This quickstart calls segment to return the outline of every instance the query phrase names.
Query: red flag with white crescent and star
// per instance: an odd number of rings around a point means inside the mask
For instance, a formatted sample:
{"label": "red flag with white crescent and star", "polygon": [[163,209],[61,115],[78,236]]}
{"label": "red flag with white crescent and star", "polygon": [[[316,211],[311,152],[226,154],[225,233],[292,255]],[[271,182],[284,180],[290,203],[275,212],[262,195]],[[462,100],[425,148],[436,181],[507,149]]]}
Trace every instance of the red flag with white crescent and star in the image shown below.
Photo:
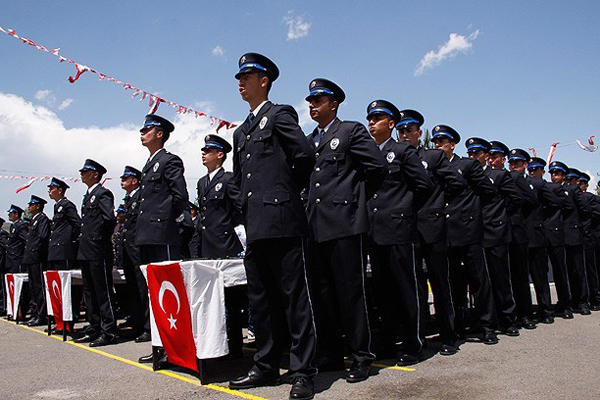
{"label": "red flag with white crescent and star", "polygon": [[175,364],[198,372],[196,357],[196,350],[193,335],[191,317],[188,299],[179,263],[164,265],[148,265],[147,272],[148,290],[153,313],[163,346],[170,362]]}
{"label": "red flag with white crescent and star", "polygon": [[58,330],[62,330],[64,326],[63,319],[62,288],[60,276],[58,271],[46,271],[46,276],[48,288],[53,314],[56,322],[56,326]]}
{"label": "red flag with white crescent and star", "polygon": [[18,309],[18,302],[15,301],[15,285],[14,278],[13,274],[5,274],[8,292],[10,299],[11,305],[12,311],[11,309],[13,319],[17,319],[16,313]]}

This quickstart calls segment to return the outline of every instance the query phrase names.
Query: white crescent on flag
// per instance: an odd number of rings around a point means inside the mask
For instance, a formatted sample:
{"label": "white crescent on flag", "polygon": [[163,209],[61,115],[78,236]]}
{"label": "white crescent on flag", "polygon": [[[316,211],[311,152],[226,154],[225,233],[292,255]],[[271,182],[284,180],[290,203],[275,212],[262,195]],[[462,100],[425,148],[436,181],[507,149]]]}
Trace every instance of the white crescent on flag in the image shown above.
{"label": "white crescent on flag", "polygon": [[56,280],[55,279],[52,283],[52,286],[53,292],[57,298],[60,296],[60,289]]}
{"label": "white crescent on flag", "polygon": [[164,313],[166,314],[166,311],[164,307],[163,302],[164,295],[167,291],[171,291],[174,295],[177,301],[177,309],[176,314],[178,314],[180,310],[180,300],[179,295],[174,285],[169,281],[163,281],[160,288],[159,293],[159,304]]}

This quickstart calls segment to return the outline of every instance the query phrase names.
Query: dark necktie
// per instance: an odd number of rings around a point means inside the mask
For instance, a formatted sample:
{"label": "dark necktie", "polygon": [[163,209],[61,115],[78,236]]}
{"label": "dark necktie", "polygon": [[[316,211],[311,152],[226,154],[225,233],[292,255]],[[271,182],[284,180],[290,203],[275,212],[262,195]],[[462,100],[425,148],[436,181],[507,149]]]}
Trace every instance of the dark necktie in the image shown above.
{"label": "dark necktie", "polygon": [[318,147],[323,138],[325,131],[321,129],[318,129],[318,132],[314,139],[315,145],[316,146]]}
{"label": "dark necktie", "polygon": [[251,126],[252,125],[255,118],[255,116],[252,112],[250,113],[249,114],[247,118],[248,124]]}
{"label": "dark necktie", "polygon": [[208,189],[210,185],[210,175],[207,175],[206,184],[205,191],[208,191]]}

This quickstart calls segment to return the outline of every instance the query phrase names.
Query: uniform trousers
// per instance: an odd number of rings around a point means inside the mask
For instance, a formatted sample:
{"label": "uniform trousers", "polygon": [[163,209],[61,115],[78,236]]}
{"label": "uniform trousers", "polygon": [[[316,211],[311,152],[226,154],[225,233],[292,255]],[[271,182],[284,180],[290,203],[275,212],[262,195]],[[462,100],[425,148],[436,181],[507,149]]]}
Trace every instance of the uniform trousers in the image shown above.
{"label": "uniform trousers", "polygon": [[287,340],[287,334],[291,340],[289,368],[289,377],[304,376],[314,376],[317,372],[313,365],[316,348],[316,337],[313,313],[306,276],[305,259],[303,239],[299,237],[261,239],[248,243],[244,263],[247,275],[249,304],[251,309],[257,350],[254,359],[253,371],[260,372],[279,370],[284,344]]}
{"label": "uniform trousers", "polygon": [[528,254],[529,268],[535,291],[536,298],[538,306],[538,315],[541,317],[548,316],[552,316],[552,307],[549,281],[548,276],[549,269],[548,264],[548,255],[545,247],[530,247],[528,250]]}
{"label": "uniform trousers", "polygon": [[[127,298],[132,321],[133,329],[139,332],[150,332],[149,298],[147,284],[139,265],[135,265],[139,262],[139,250],[128,248],[126,245],[123,250],[123,268],[128,289]],[[138,254],[131,254],[137,250]]]}
{"label": "uniform trousers", "polygon": [[345,336],[350,360],[368,364],[374,360],[374,356],[371,352],[371,338],[364,283],[365,264],[363,235],[355,235],[318,243],[312,242],[310,269],[311,288],[315,302],[317,333],[318,339],[318,356],[323,360],[327,359],[335,362],[342,361],[344,354],[344,342],[341,336]]}
{"label": "uniform trousers", "polygon": [[140,253],[141,265],[143,265],[155,262],[170,261],[174,261],[181,260],[181,253],[179,245],[139,245]]}
{"label": "uniform trousers", "polygon": [[501,244],[491,247],[485,248],[485,259],[488,269],[497,316],[498,322],[500,328],[507,328],[514,324],[516,317],[515,311],[516,307],[512,289],[510,268],[509,261],[509,248],[508,244]]}
{"label": "uniform trousers", "polygon": [[585,257],[586,273],[589,295],[589,301],[590,305],[595,305],[595,306],[600,304],[600,284],[596,267],[596,252],[594,247],[584,248]]}
{"label": "uniform trousers", "polygon": [[86,333],[91,334],[96,334],[103,333],[109,335],[114,335],[116,330],[116,322],[113,305],[113,294],[112,265],[111,260],[100,259],[98,260],[91,260],[81,261],[83,282],[83,296],[86,307],[87,318],[90,325],[86,329]]}
{"label": "uniform trousers", "polygon": [[383,345],[389,347],[395,344],[396,334],[400,326],[403,345],[403,353],[415,356],[419,355],[423,345],[420,336],[420,309],[415,268],[415,244],[378,245],[371,240],[369,244],[369,253],[372,275],[374,282],[374,296],[381,319],[381,336]]}
{"label": "uniform trousers", "polygon": [[566,263],[566,255],[564,246],[548,246],[547,249],[548,257],[552,265],[553,274],[558,300],[556,306],[556,311],[572,311],[572,299]]}
{"label": "uniform trousers", "polygon": [[456,319],[455,324],[457,333],[464,334],[466,326],[465,315],[467,307],[467,285],[470,293],[474,298],[475,325],[473,330],[489,331],[495,329],[497,324],[493,297],[489,275],[485,261],[484,252],[480,242],[464,246],[448,248],[448,255],[450,270],[450,280],[452,291],[452,297],[455,308]]}
{"label": "uniform trousers", "polygon": [[533,316],[533,308],[531,292],[529,281],[528,254],[528,247],[526,243],[518,243],[512,240],[509,245],[509,253],[510,271],[512,288],[516,309],[516,315],[517,319],[530,318]]}
{"label": "uniform trousers", "polygon": [[567,269],[568,273],[572,299],[572,305],[578,308],[584,307],[589,308],[589,295],[587,279],[583,245],[567,245],[565,248]]}
{"label": "uniform trousers", "polygon": [[40,317],[45,319],[47,315],[45,292],[43,280],[43,271],[47,269],[45,263],[35,263],[29,264],[23,266],[27,270],[29,283],[29,292],[31,304],[32,317]]}

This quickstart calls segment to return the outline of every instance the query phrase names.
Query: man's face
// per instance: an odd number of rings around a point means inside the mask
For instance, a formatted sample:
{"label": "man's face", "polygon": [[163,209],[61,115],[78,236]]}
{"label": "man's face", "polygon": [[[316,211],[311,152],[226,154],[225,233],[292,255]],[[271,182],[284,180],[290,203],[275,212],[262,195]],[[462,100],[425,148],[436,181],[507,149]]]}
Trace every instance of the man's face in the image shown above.
{"label": "man's face", "polygon": [[543,168],[530,168],[532,169],[528,169],[529,175],[536,178],[541,179],[542,179],[545,172]]}
{"label": "man's face", "polygon": [[48,190],[49,196],[51,199],[56,201],[60,200],[63,196],[63,190],[56,186],[50,186]]}
{"label": "man's face", "polygon": [[418,125],[414,124],[410,124],[412,125],[407,125],[403,126],[399,129],[397,129],[398,133],[399,140],[408,142],[412,145],[416,147],[418,146],[419,142],[422,132]]}
{"label": "man's face", "polygon": [[148,147],[152,146],[156,144],[162,144],[163,131],[154,127],[147,127],[142,129],[141,134],[141,141],[143,146]]}
{"label": "man's face", "polygon": [[475,150],[473,151],[469,151],[468,154],[469,157],[474,159],[481,163],[481,165],[485,165],[487,160],[489,156],[490,155],[482,150]]}
{"label": "man's face", "polygon": [[525,172],[528,165],[529,164],[522,160],[511,160],[513,161],[509,161],[509,167],[510,171],[516,171],[521,173]]}
{"label": "man's face", "polygon": [[117,212],[116,218],[118,223],[123,223],[125,220],[125,213],[123,212]]}
{"label": "man's face", "polygon": [[388,139],[391,135],[394,125],[394,121],[388,116],[384,114],[375,114],[368,117],[368,128],[370,133],[374,138],[377,144],[381,143]]}
{"label": "man's face", "polygon": [[202,148],[202,162],[205,167],[209,168],[217,166],[220,163],[224,153],[214,148]]}
{"label": "man's face", "polygon": [[28,212],[33,215],[37,214],[39,211],[39,205],[36,203],[28,203]]}
{"label": "man's face", "polygon": [[16,212],[9,212],[8,217],[10,222],[13,222],[18,220],[19,218],[19,214]]}
{"label": "man's face", "polygon": [[267,86],[268,82],[268,78],[264,77],[260,78],[258,72],[250,72],[242,74],[238,80],[238,84],[239,90],[241,96],[244,101],[248,101],[260,95],[264,91]]}
{"label": "man's face", "polygon": [[583,181],[579,181],[578,183],[580,187],[583,192],[586,192],[588,188],[588,182]]}
{"label": "man's face", "polygon": [[319,123],[332,120],[335,116],[337,109],[337,101],[332,100],[329,96],[322,95],[320,96],[314,96],[309,99],[309,110],[311,118],[316,122]]}
{"label": "man's face", "polygon": [[489,155],[488,163],[491,167],[500,169],[504,168],[506,159],[504,155],[500,153],[494,153]]}
{"label": "man's face", "polygon": [[192,219],[196,217],[197,213],[195,209],[193,208],[190,209],[190,214],[192,218]]}
{"label": "man's face", "polygon": [[87,185],[88,187],[94,184],[93,182],[95,174],[95,171],[89,170],[85,170],[80,172],[81,179],[83,183]]}
{"label": "man's face", "polygon": [[121,178],[121,188],[127,192],[128,193],[132,191],[136,188],[138,187],[138,181],[136,177],[132,176],[127,176],[123,178]]}
{"label": "man's face", "polygon": [[563,183],[565,180],[565,175],[562,171],[556,170],[550,172],[551,176],[551,181],[555,183]]}
{"label": "man's face", "polygon": [[448,155],[453,154],[456,144],[448,138],[444,137],[440,138],[437,138],[434,142],[436,148],[441,149]]}

